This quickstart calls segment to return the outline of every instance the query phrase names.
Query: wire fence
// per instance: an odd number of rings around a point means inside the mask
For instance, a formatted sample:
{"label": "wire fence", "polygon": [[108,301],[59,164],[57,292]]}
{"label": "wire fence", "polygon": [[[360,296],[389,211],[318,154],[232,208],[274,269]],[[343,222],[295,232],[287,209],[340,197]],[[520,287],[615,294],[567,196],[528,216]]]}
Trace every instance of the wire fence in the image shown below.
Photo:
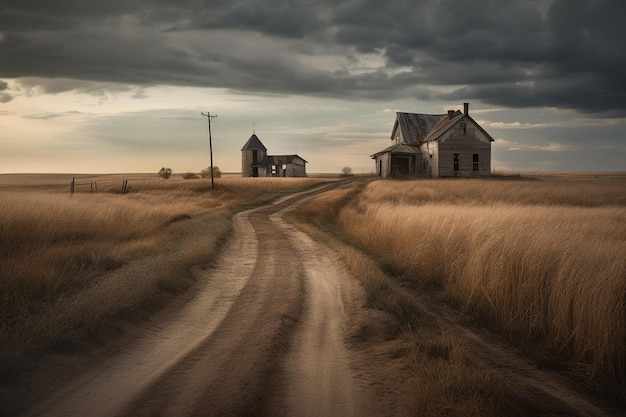
{"label": "wire fence", "polygon": [[[75,192],[92,193],[98,193],[98,183],[94,181],[86,182],[76,182],[75,177],[72,177],[72,181],[70,185],[70,194],[74,194]],[[128,192],[128,179],[123,179],[121,187],[121,193],[124,194]]]}

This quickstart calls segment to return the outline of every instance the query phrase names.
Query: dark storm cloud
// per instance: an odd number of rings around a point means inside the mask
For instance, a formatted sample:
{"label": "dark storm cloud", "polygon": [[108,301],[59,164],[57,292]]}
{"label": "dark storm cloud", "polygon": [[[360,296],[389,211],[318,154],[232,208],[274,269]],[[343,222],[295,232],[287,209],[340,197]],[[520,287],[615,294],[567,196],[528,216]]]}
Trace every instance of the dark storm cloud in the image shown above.
{"label": "dark storm cloud", "polygon": [[[149,1],[145,0],[77,1],[22,0],[0,2],[0,78],[35,77],[147,86],[161,84],[229,88],[234,90],[286,94],[309,94],[342,97],[425,97],[456,100],[476,100],[508,107],[554,106],[588,112],[626,114],[626,26],[620,21],[626,14],[626,2],[619,0],[474,0],[470,2],[454,0],[348,0],[248,0],[213,0]],[[367,53],[382,54],[384,65],[364,72],[354,69],[346,57]],[[335,69],[298,59],[297,54],[314,59],[331,59],[344,66]]]}
{"label": "dark storm cloud", "polygon": [[232,28],[257,31],[262,33],[276,36],[301,38],[312,32],[325,28],[329,24],[324,17],[328,5],[323,2],[311,1],[255,0],[237,2],[229,1],[219,1],[209,5],[191,18],[187,28],[201,29]]}
{"label": "dark storm cloud", "polygon": [[0,80],[0,103],[5,103],[11,101],[13,97],[5,91],[8,89],[8,83],[4,82],[5,81]]}

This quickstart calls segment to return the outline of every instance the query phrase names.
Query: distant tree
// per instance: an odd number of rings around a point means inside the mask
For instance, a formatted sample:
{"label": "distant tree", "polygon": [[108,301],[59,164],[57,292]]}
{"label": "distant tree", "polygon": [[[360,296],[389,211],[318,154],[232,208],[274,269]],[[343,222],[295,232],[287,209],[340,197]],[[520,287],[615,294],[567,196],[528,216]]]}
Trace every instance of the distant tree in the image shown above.
{"label": "distant tree", "polygon": [[349,167],[346,166],[342,168],[341,173],[342,176],[351,176],[352,174],[352,169]]}
{"label": "distant tree", "polygon": [[[209,178],[211,175],[211,171],[210,167],[206,167],[208,168],[202,170],[200,174],[201,178]],[[214,166],[213,169],[213,177],[216,178],[220,178],[221,176],[221,172],[219,168],[220,167]]]}
{"label": "distant tree", "polygon": [[171,168],[167,168],[163,167],[159,170],[158,175],[164,179],[168,179],[171,177],[172,173],[172,172]]}
{"label": "distant tree", "polygon": [[197,174],[189,172],[188,172],[184,174],[183,175],[183,179],[195,179],[199,178]]}

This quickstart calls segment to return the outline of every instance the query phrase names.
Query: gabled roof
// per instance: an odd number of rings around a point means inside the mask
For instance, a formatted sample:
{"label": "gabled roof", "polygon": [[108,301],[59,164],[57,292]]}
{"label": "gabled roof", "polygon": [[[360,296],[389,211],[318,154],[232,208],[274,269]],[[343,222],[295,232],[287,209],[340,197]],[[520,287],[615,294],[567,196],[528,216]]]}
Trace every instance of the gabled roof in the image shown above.
{"label": "gabled roof", "polygon": [[292,155],[269,155],[267,156],[269,163],[276,165],[293,163],[293,160],[297,158],[305,162],[305,163],[309,163],[301,157],[298,155],[294,154]]}
{"label": "gabled roof", "polygon": [[267,149],[262,143],[256,135],[257,134],[252,134],[252,135],[246,143],[241,150],[243,151],[246,150],[255,150],[262,149],[263,151],[267,151]]}
{"label": "gabled roof", "polygon": [[470,120],[491,142],[495,141],[495,139],[479,124],[469,115],[467,114],[465,115],[466,119]]}
{"label": "gabled roof", "polygon": [[385,153],[404,154],[414,154],[419,153],[419,147],[416,145],[409,145],[402,143],[398,143],[400,144],[395,144],[384,149],[370,156],[373,159],[380,155]]}
{"label": "gabled roof", "polygon": [[438,138],[451,128],[459,121],[465,116],[461,111],[458,110],[452,114],[448,114],[443,117],[428,134],[423,140],[424,142],[436,139]]}
{"label": "gabled roof", "polygon": [[405,143],[417,145],[425,139],[428,134],[437,124],[442,119],[447,117],[447,114],[431,115],[433,114],[422,114],[412,113],[396,112],[396,119],[392,130],[391,137],[392,141],[396,134],[397,129],[400,129],[403,140]]}
{"label": "gabled roof", "polygon": [[461,111],[457,110],[452,117],[447,116],[438,123],[431,131],[423,141],[425,142],[439,139],[442,136],[450,129],[454,127],[456,123],[464,119],[471,121],[489,140],[493,142],[494,140],[478,123],[467,114],[463,114]]}

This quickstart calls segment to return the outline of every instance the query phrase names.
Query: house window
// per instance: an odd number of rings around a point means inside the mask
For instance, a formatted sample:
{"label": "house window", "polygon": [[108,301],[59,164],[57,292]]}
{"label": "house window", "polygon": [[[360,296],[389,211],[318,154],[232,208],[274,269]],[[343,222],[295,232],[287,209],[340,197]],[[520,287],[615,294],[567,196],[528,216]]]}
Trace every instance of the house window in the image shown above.
{"label": "house window", "polygon": [[253,163],[255,163],[255,165],[258,161],[258,152],[257,150],[253,150]]}
{"label": "house window", "polygon": [[457,153],[456,152],[453,156],[453,170],[454,172],[458,172],[460,171],[459,166],[459,154]]}
{"label": "house window", "polygon": [[473,154],[473,170],[474,172],[478,172],[479,170],[479,154]]}
{"label": "house window", "polygon": [[461,134],[465,135],[467,132],[466,126],[466,122],[460,122],[460,128]]}

